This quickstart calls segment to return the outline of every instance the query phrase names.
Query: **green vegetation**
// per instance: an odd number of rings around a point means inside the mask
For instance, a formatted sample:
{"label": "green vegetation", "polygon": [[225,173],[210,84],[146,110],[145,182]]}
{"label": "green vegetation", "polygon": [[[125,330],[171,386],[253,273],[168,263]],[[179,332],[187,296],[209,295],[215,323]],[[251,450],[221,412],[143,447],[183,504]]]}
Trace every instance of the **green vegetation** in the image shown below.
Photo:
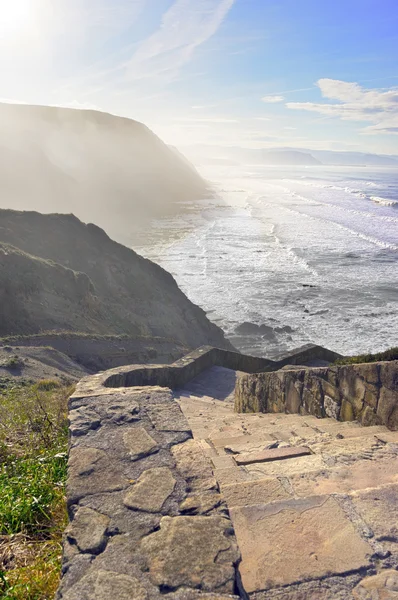
{"label": "green vegetation", "polygon": [[394,347],[385,351],[373,354],[367,354],[355,356],[347,357],[338,360],[333,364],[339,365],[343,365],[356,364],[376,362],[383,361],[389,361],[398,360],[398,347]]}
{"label": "green vegetation", "polygon": [[58,585],[61,555],[61,537],[67,521],[64,491],[67,460],[67,400],[72,391],[71,387],[62,386],[56,381],[44,380],[34,384],[10,382],[0,390],[0,598],[7,600],[52,600]]}
{"label": "green vegetation", "polygon": [[22,358],[17,355],[14,355],[1,364],[0,366],[13,370],[16,370],[20,368],[24,365],[24,362]]}

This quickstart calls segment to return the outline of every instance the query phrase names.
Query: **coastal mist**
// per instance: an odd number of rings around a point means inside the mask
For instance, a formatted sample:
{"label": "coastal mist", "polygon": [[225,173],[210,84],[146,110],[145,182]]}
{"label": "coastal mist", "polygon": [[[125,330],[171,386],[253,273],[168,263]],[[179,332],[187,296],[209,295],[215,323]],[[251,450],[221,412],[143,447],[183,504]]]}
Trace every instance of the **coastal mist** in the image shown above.
{"label": "coastal mist", "polygon": [[186,204],[182,216],[154,221],[151,230],[135,240],[135,249],[171,272],[179,285],[192,301],[206,310],[210,319],[224,329],[232,343],[242,352],[269,357],[309,342],[322,345],[343,354],[361,353],[386,349],[398,343],[398,173],[394,167],[283,167],[243,166],[201,167],[200,173],[215,184],[215,197]]}

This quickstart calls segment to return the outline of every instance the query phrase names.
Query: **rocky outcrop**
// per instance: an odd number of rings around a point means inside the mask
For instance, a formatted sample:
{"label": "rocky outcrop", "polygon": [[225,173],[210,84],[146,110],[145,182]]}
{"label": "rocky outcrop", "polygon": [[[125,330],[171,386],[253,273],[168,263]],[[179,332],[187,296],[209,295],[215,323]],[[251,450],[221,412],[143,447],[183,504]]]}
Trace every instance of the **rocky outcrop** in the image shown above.
{"label": "rocky outcrop", "polygon": [[131,336],[164,337],[190,349],[202,344],[208,344],[233,349],[219,328],[208,320],[204,311],[195,305],[181,292],[172,276],[157,265],[143,258],[130,249],[110,239],[105,232],[95,225],[86,225],[71,215],[46,215],[0,209],[0,279],[1,313],[0,336],[22,333],[33,334],[51,330],[104,334],[127,334]]}
{"label": "rocky outcrop", "polygon": [[315,415],[320,418],[327,416],[343,421],[357,420],[364,426],[383,424],[394,430],[398,429],[398,361],[383,362],[322,368],[283,370],[267,373],[259,373],[252,375],[241,375],[236,383],[235,406],[236,412],[283,412]]}

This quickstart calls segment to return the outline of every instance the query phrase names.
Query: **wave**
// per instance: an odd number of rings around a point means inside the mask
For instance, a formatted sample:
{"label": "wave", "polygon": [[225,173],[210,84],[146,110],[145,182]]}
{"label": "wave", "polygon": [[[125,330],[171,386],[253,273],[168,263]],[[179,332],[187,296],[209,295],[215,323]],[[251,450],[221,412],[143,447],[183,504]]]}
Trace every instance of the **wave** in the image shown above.
{"label": "wave", "polygon": [[398,245],[392,244],[379,239],[365,233],[360,232],[340,223],[317,216],[309,215],[306,213],[286,207],[283,207],[285,210],[316,221],[319,221],[328,225],[332,225],[372,244],[384,249],[393,250],[398,250]]}
{"label": "wave", "polygon": [[385,206],[398,207],[398,201],[393,200],[375,196],[370,196],[370,199],[374,202],[381,205]]}
{"label": "wave", "polygon": [[[299,184],[309,187],[321,189],[329,189],[348,193],[354,196],[372,201],[384,206],[398,206],[398,201],[393,199],[369,195],[360,189],[354,188],[347,186],[342,186],[326,183],[320,183],[312,181],[304,181],[300,180]],[[371,181],[363,182],[367,187],[381,189],[386,187]],[[282,181],[293,181],[294,184],[294,180],[285,179]]]}

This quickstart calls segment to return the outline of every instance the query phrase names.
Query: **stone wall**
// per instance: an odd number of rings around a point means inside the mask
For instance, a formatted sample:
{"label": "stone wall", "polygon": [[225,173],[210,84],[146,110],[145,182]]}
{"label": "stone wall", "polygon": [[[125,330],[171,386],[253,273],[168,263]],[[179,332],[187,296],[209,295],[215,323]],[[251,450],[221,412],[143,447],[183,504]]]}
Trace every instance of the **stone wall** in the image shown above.
{"label": "stone wall", "polygon": [[235,411],[240,412],[279,412],[311,414],[321,418],[327,416],[343,421],[357,420],[364,426],[382,424],[394,430],[398,428],[398,361],[354,365],[321,368],[283,370],[270,373],[259,373],[252,375],[239,375],[235,392]]}
{"label": "stone wall", "polygon": [[241,557],[226,506],[220,495],[209,460],[204,454],[199,443],[194,441],[188,424],[170,390],[149,387],[145,389],[108,389],[105,394],[85,396],[79,388],[70,400],[70,445],[67,494],[70,523],[65,533],[62,578],[57,600],[153,600],[193,600],[200,597],[217,600],[241,594],[237,567]]}
{"label": "stone wall", "polygon": [[[137,365],[121,367],[84,378],[78,385],[69,405],[69,422],[70,440],[67,487],[67,499],[70,522],[64,535],[62,577],[56,600],[178,600],[247,598],[241,586],[238,568],[240,556],[233,527],[213,473],[212,466],[199,441],[193,440],[190,428],[170,389],[183,385],[203,371],[215,365],[250,373],[260,370],[275,368],[281,363],[209,347],[203,347],[170,365]],[[298,359],[329,352],[312,346],[297,351],[294,356]],[[291,353],[282,361],[293,362]]]}
{"label": "stone wall", "polygon": [[104,387],[113,387],[157,385],[164,387],[178,388],[212,366],[219,366],[247,373],[273,371],[289,364],[302,364],[314,360],[334,360],[341,356],[322,347],[313,345],[308,345],[292,351],[281,357],[276,361],[265,358],[248,356],[239,353],[207,346],[202,347],[188,354],[171,365],[135,365],[107,372],[107,376],[103,381]]}

